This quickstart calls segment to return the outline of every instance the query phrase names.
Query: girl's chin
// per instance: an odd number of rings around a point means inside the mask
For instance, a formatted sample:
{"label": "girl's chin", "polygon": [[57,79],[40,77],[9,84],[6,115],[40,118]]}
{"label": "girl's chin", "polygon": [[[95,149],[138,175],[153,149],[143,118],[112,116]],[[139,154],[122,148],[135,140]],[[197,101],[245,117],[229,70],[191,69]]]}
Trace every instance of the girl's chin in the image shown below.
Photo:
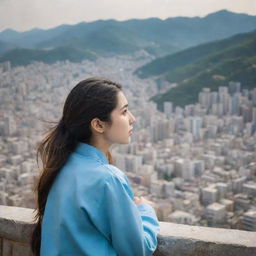
{"label": "girl's chin", "polygon": [[129,144],[131,140],[130,135],[127,140],[121,142],[120,144]]}

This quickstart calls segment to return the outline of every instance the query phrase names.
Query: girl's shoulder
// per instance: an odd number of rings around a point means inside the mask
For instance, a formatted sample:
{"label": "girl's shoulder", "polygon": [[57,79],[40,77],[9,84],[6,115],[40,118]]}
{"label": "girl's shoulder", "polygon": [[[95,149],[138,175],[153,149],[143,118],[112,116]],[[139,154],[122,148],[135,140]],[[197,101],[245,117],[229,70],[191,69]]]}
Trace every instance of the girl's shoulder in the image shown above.
{"label": "girl's shoulder", "polygon": [[108,184],[108,186],[121,190],[124,190],[127,195],[133,200],[134,200],[134,196],[132,188],[128,178],[125,173],[115,166],[110,164],[105,164],[104,167],[107,171],[107,174],[104,180],[104,185]]}
{"label": "girl's shoulder", "polygon": [[123,171],[122,171],[117,167],[113,165],[109,164],[104,164],[103,166],[106,170],[107,171],[106,175],[106,179],[114,178],[119,179],[123,183],[127,183],[127,177]]}

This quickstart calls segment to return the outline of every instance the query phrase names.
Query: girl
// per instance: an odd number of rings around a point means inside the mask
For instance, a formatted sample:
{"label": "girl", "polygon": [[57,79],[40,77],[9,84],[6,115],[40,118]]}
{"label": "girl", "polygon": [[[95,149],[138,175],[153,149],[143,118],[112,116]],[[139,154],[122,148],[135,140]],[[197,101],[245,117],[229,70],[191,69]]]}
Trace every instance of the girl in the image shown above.
{"label": "girl", "polygon": [[132,133],[132,125],[136,120],[128,108],[128,102],[121,89],[121,85],[106,79],[94,78],[89,78],[77,84],[70,92],[65,102],[62,117],[58,123],[46,136],[39,146],[38,153],[42,161],[42,172],[37,185],[37,222],[32,236],[31,247],[34,255],[39,256],[138,256],[151,256],[157,246],[157,234],[159,230],[159,224],[155,213],[149,202],[142,197],[134,197],[130,184],[126,175],[112,164],[109,148],[113,143],[128,144]]}

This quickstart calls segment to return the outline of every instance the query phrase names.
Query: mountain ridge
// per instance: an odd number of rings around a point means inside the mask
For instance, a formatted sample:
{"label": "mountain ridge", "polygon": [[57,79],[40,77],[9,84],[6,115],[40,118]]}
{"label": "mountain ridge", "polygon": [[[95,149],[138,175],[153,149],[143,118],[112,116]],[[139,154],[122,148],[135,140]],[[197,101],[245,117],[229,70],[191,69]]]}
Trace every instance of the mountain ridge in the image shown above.
{"label": "mountain ridge", "polygon": [[[99,20],[92,22],[81,22],[75,25],[62,25],[48,30],[36,29],[19,33],[12,30],[8,30],[0,33],[0,41],[12,45],[17,48],[39,50],[53,50],[59,47],[73,47],[73,53],[78,49],[94,53],[99,56],[104,56],[124,54],[132,54],[138,50],[143,50],[156,57],[160,57],[180,51],[193,46],[215,40],[219,40],[234,35],[234,34],[247,32],[256,28],[256,16],[252,16],[245,14],[237,14],[227,11],[221,11],[202,17],[196,17],[192,18],[186,17],[178,17],[162,20],[158,18],[138,19],[133,19],[125,21],[117,21],[113,19],[107,20]],[[0,45],[0,50],[2,57],[9,49]],[[18,52],[21,59],[22,50]],[[11,58],[15,66],[15,58]],[[27,54],[25,49],[23,55]],[[13,53],[8,56],[13,56]]]}
{"label": "mountain ridge", "polygon": [[[239,40],[232,44],[232,39],[215,42],[215,43],[220,49],[203,56],[192,63],[184,63],[178,67],[174,65],[170,68],[169,72],[165,72],[158,76],[158,79],[165,80],[178,85],[175,88],[167,90],[165,93],[159,94],[151,98],[153,100],[157,103],[159,108],[162,109],[164,101],[172,101],[175,106],[184,106],[188,104],[194,104],[197,100],[198,94],[205,86],[216,92],[219,86],[227,86],[229,81],[240,81],[244,89],[245,88],[250,89],[255,88],[256,84],[256,31],[250,33],[242,34],[235,36]],[[201,47],[206,47],[207,45],[196,46],[199,52]],[[228,44],[223,48],[221,44],[223,41]],[[191,48],[184,51],[188,52],[194,50]],[[175,64],[175,57],[171,59]]]}

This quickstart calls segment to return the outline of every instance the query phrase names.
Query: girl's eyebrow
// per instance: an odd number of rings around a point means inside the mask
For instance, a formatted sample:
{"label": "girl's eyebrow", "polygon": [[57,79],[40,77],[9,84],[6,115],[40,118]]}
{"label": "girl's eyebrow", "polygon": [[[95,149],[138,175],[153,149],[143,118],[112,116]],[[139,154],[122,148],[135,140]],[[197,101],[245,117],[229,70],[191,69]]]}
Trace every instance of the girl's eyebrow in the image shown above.
{"label": "girl's eyebrow", "polygon": [[129,106],[128,105],[127,103],[126,105],[124,105],[121,109],[121,110]]}

